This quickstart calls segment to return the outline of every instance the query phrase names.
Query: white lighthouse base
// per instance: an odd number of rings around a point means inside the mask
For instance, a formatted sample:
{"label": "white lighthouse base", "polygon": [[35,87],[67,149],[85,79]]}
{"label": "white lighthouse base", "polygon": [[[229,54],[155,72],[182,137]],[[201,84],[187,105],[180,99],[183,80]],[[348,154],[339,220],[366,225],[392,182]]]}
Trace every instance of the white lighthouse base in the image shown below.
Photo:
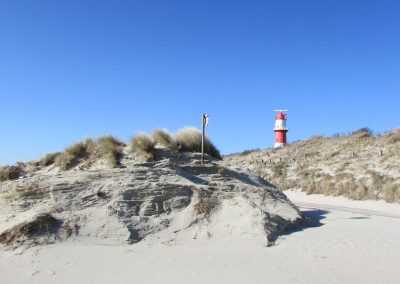
{"label": "white lighthouse base", "polygon": [[275,143],[274,148],[282,148],[287,145],[285,144],[287,143]]}

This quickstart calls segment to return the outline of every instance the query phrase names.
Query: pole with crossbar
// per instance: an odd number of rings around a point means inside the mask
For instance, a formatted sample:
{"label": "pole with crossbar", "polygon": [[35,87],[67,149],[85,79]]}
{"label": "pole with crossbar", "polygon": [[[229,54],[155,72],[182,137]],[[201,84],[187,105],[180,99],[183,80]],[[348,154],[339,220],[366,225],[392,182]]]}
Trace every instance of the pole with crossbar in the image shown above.
{"label": "pole with crossbar", "polygon": [[202,152],[202,165],[204,165],[205,157],[205,150],[204,152],[205,146],[205,127],[208,126],[208,117],[210,117],[206,114],[202,114],[202,146],[201,144]]}

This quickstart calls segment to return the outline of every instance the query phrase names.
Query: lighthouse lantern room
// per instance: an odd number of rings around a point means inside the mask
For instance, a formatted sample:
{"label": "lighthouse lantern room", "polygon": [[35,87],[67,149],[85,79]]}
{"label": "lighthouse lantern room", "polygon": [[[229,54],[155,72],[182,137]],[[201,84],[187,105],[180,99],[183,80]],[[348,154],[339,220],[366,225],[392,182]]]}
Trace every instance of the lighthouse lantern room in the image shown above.
{"label": "lighthouse lantern room", "polygon": [[278,113],[275,120],[275,126],[274,130],[275,136],[275,141],[274,148],[282,148],[287,145],[287,135],[288,129],[286,125],[287,115],[288,110],[275,110],[275,112],[279,112]]}

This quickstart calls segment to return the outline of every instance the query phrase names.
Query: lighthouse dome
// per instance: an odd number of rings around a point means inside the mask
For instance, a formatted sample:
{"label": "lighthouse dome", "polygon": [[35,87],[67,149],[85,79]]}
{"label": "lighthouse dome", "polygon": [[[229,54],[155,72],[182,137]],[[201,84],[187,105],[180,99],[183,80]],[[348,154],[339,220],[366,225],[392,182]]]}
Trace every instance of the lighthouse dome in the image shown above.
{"label": "lighthouse dome", "polygon": [[281,112],[280,111],[276,117],[277,120],[285,120],[286,119],[286,115],[283,113]]}

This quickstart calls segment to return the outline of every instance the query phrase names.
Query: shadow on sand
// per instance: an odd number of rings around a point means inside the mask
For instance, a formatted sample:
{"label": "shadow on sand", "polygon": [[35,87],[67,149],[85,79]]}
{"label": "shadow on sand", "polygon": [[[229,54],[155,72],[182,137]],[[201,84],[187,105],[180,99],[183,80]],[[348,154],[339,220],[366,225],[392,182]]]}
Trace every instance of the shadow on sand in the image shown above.
{"label": "shadow on sand", "polygon": [[[320,209],[312,209],[308,210],[301,210],[301,214],[302,213],[304,217],[304,221],[297,225],[298,226],[291,227],[286,229],[283,234],[280,234],[283,236],[292,234],[303,231],[310,228],[314,228],[321,227],[325,225],[322,221],[327,218],[327,214],[331,212],[329,211],[328,211]],[[355,216],[357,217],[353,217],[345,218],[346,219],[357,220],[361,220],[370,219],[370,217],[366,216]]]}
{"label": "shadow on sand", "polygon": [[302,222],[298,225],[293,227],[287,228],[283,234],[281,235],[288,235],[299,232],[303,231],[309,228],[313,228],[320,227],[324,225],[321,221],[326,218],[326,216],[329,212],[329,211],[318,209],[313,209],[311,210],[302,210],[301,213],[302,213],[304,217],[304,221]]}
{"label": "shadow on sand", "polygon": [[324,225],[324,224],[320,222],[327,217],[325,216],[330,212],[325,210],[319,209],[314,209],[310,210],[305,210],[301,211],[305,219],[303,226],[304,228],[313,227],[320,227]]}

